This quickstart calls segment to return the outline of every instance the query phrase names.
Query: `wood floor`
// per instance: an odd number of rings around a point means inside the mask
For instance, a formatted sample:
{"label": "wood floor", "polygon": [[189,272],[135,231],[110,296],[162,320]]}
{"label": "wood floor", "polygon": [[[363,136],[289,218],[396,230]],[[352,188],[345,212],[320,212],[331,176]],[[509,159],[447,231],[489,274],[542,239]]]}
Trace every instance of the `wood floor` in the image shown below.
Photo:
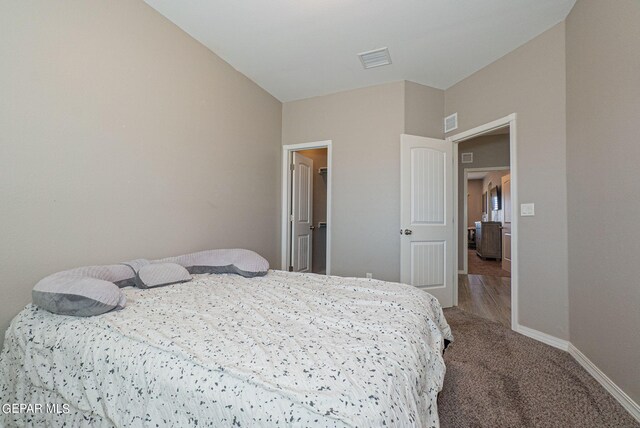
{"label": "wood floor", "polygon": [[506,277],[479,275],[465,275],[459,274],[458,299],[458,305],[460,309],[499,323],[507,328],[511,329],[511,279]]}
{"label": "wood floor", "polygon": [[510,273],[502,269],[502,264],[501,260],[495,260],[487,259],[485,260],[479,257],[474,249],[468,249],[468,274],[503,277],[510,277]]}

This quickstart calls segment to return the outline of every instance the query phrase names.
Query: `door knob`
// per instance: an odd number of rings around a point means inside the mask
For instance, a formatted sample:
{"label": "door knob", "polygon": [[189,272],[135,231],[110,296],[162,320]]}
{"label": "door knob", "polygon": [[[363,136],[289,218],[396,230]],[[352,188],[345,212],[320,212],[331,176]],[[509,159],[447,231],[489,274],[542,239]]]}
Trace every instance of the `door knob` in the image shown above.
{"label": "door knob", "polygon": [[310,230],[314,230],[315,228],[315,226],[314,225],[310,225],[309,228]]}
{"label": "door knob", "polygon": [[410,235],[412,234],[412,230],[408,229],[405,229],[404,232],[405,235]]}

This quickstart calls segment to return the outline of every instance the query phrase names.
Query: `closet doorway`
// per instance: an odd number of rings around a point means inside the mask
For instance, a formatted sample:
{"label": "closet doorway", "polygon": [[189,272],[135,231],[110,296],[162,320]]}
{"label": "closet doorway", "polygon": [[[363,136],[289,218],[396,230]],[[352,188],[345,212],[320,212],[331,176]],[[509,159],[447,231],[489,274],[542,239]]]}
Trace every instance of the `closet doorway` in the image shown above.
{"label": "closet doorway", "polygon": [[321,274],[330,274],[330,238],[331,224],[330,220],[331,192],[331,141],[318,142],[284,146],[283,151],[282,228],[282,269],[290,271]]}

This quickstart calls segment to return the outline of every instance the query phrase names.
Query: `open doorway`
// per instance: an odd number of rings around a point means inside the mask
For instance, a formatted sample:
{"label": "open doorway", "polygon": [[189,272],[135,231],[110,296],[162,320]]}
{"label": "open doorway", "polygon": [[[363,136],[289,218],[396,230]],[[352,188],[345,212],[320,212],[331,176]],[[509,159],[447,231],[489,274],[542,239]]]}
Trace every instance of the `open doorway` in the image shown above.
{"label": "open doorway", "polygon": [[515,117],[502,119],[500,124],[488,125],[453,138],[457,161],[456,167],[458,180],[457,187],[457,260],[458,264],[457,303],[461,309],[500,323],[510,329],[517,325],[517,283],[513,278],[513,245],[512,241],[513,217],[512,177],[515,158]]}
{"label": "open doorway", "polygon": [[[510,254],[508,242],[503,239],[503,233],[507,233],[505,238],[510,239],[510,233],[506,232],[505,225],[510,222],[510,208],[508,203],[510,192],[510,166],[505,166],[490,168],[463,168],[464,172],[463,180],[466,185],[463,194],[467,194],[464,211],[459,223],[467,225],[467,252],[460,254],[464,259],[462,264],[463,268],[461,274],[480,275],[500,277],[510,277]],[[468,141],[462,149],[473,150],[472,144],[477,141],[481,145],[488,141],[482,137]],[[495,153],[486,153],[495,158],[503,148],[498,146]],[[506,139],[506,151],[508,157],[508,138]]]}
{"label": "open doorway", "polygon": [[284,146],[283,153],[282,256],[282,269],[290,271],[323,274],[330,274],[330,235],[331,191],[331,141]]}

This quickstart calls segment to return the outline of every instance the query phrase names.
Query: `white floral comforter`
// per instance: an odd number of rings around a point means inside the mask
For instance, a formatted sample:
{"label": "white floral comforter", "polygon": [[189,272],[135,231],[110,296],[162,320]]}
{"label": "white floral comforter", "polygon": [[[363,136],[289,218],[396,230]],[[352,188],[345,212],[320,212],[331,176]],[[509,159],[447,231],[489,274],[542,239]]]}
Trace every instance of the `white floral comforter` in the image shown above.
{"label": "white floral comforter", "polygon": [[192,282],[148,290],[125,288],[128,300],[126,309],[87,319],[55,315],[29,304],[13,321],[7,332],[0,362],[0,403],[56,403],[58,411],[24,412],[17,414],[0,412],[0,426],[38,426],[42,425],[143,427],[232,426],[369,427],[393,426],[438,427],[436,397],[442,386],[445,370],[442,354],[444,339],[453,340],[438,301],[423,291],[405,285],[372,280],[270,271],[266,276],[249,279],[234,275],[197,275]]}

